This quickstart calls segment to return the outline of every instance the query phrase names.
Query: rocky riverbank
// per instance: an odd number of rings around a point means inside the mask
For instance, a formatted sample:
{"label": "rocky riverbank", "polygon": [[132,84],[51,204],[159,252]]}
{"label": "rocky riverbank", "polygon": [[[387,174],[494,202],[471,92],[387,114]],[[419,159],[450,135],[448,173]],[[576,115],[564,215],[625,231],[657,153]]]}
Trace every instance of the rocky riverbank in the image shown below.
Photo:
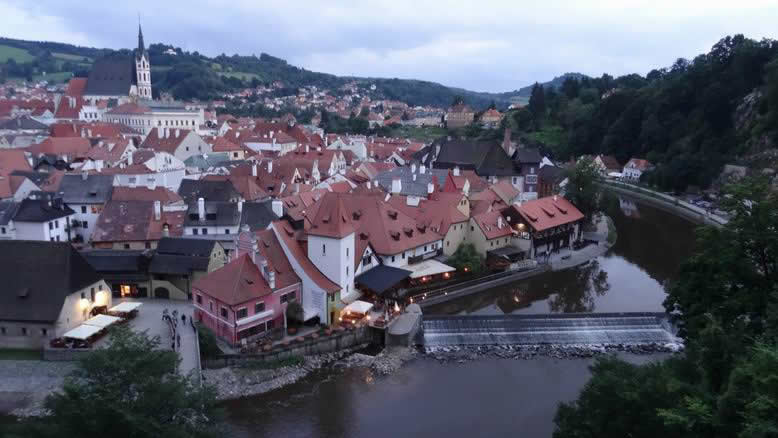
{"label": "rocky riverbank", "polygon": [[520,360],[527,360],[539,357],[550,357],[558,359],[572,359],[589,358],[597,355],[620,352],[636,354],[677,353],[683,351],[683,343],[655,343],[634,345],[628,344],[567,345],[497,345],[465,346],[439,346],[422,348],[423,354],[442,362],[454,362],[461,363],[486,357],[493,357]]}
{"label": "rocky riverbank", "polygon": [[52,362],[32,360],[1,360],[0,365],[0,413],[21,417],[42,415],[43,411],[43,402],[47,395],[59,390],[62,386],[65,376],[75,369],[75,364],[70,362]]}
{"label": "rocky riverbank", "polygon": [[263,368],[261,364],[220,368],[203,370],[204,382],[213,386],[216,390],[218,399],[223,400],[235,399],[265,393],[292,384],[305,377],[314,371],[325,367],[340,368],[365,367],[380,375],[387,375],[396,371],[406,362],[415,356],[416,350],[412,348],[401,348],[385,349],[375,356],[359,353],[365,346],[361,346],[353,349],[313,356],[306,356],[299,364],[284,366],[272,369]]}

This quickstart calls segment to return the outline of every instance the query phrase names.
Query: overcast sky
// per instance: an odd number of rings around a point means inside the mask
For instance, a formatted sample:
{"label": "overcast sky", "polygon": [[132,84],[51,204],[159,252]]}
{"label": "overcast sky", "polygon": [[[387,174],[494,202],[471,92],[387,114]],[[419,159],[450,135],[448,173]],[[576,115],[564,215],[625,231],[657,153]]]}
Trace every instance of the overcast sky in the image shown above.
{"label": "overcast sky", "polygon": [[778,1],[659,0],[571,1],[537,0],[437,0],[348,0],[232,0],[225,2],[198,0],[73,1],[63,0],[0,0],[0,35],[14,38],[57,41],[96,47],[127,48],[136,46],[138,12],[141,18],[146,43],[162,42],[210,55],[239,53],[244,55],[268,53],[307,69],[343,75],[373,76],[423,79],[480,91],[507,91],[573,71],[598,76],[605,72],[615,75],[635,72],[644,74],[656,67],[670,66],[677,57],[691,58],[706,51],[724,35],[742,33],[751,38],[778,38]]}

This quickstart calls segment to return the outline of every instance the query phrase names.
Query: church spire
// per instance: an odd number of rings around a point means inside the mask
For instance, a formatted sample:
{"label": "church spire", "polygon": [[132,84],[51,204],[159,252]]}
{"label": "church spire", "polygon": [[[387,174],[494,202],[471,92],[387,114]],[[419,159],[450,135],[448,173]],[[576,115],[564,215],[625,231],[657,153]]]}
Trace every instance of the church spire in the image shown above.
{"label": "church spire", "polygon": [[145,50],[144,42],[143,37],[141,26],[139,21],[138,45],[138,56],[140,56]]}

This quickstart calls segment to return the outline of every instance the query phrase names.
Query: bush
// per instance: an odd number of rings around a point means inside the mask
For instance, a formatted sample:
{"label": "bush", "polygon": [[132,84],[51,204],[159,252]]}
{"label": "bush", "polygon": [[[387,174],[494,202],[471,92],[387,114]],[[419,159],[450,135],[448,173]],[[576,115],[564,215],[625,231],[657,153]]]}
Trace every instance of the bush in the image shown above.
{"label": "bush", "polygon": [[452,256],[448,259],[447,263],[462,272],[466,271],[475,274],[479,273],[484,270],[484,259],[476,250],[473,244],[462,244]]}
{"label": "bush", "polygon": [[198,334],[201,356],[205,358],[213,358],[222,354],[221,350],[218,346],[215,334],[208,328],[201,323],[197,323]]}
{"label": "bush", "polygon": [[288,321],[293,321],[299,323],[304,323],[304,314],[303,309],[300,303],[296,301],[292,301],[287,305],[286,312]]}

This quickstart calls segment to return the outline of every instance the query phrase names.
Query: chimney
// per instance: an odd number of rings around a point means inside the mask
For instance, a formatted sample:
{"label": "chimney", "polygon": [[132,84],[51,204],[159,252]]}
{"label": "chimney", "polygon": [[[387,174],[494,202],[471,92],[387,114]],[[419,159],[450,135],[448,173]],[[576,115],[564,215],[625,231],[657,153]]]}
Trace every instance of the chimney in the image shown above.
{"label": "chimney", "polygon": [[275,289],[275,271],[271,270],[269,270],[267,274],[267,279],[270,289]]}
{"label": "chimney", "polygon": [[310,147],[307,143],[305,146],[305,152],[306,154],[309,153]]}
{"label": "chimney", "polygon": [[154,218],[157,222],[161,220],[161,201],[157,200],[155,201],[154,202]]}
{"label": "chimney", "polygon": [[426,172],[426,166],[423,164],[421,164],[419,168],[419,173],[421,174],[425,174]]}
{"label": "chimney", "polygon": [[82,180],[85,181],[88,179],[88,173],[87,171],[83,171],[81,175],[82,176]]}
{"label": "chimney", "polygon": [[179,136],[179,131],[181,130],[177,129],[175,131],[175,138],[178,138]]}
{"label": "chimney", "polygon": [[458,177],[459,175],[460,177],[460,168],[457,166],[455,166],[453,170],[453,175]]}
{"label": "chimney", "polygon": [[277,199],[273,199],[271,203],[271,207],[274,214],[279,218],[280,218],[284,215],[283,208],[283,203],[281,200]]}
{"label": "chimney", "polygon": [[427,186],[427,192],[428,194],[432,194],[434,191],[434,185],[431,181]]}
{"label": "chimney", "polygon": [[401,184],[401,180],[398,178],[393,178],[392,181],[391,188],[391,192],[394,193],[400,193],[402,188]]}
{"label": "chimney", "polygon": [[498,216],[497,221],[497,227],[498,229],[502,229],[503,225],[503,221],[502,216]]}
{"label": "chimney", "polygon": [[200,221],[204,221],[206,216],[205,211],[205,202],[204,198],[200,197],[202,198],[198,198],[198,218]]}
{"label": "chimney", "polygon": [[372,189],[372,186],[371,181],[367,181],[366,186],[368,190]]}
{"label": "chimney", "polygon": [[253,177],[257,177],[257,164],[255,163],[252,164],[251,174]]}
{"label": "chimney", "polygon": [[163,237],[169,237],[169,225],[167,224],[163,224],[163,226],[162,233]]}
{"label": "chimney", "polygon": [[558,198],[556,194],[553,196],[553,201],[557,201]]}
{"label": "chimney", "polygon": [[415,174],[412,174],[412,178],[414,182],[415,181],[417,180],[417,174],[413,173]]}
{"label": "chimney", "polygon": [[237,204],[237,208],[239,213],[242,213],[243,205],[244,200],[239,200]]}
{"label": "chimney", "polygon": [[412,173],[416,173],[416,165],[414,162],[411,166],[411,171]]}
{"label": "chimney", "polygon": [[267,167],[269,175],[270,174],[272,174],[273,168],[273,161],[271,160],[272,161],[268,161],[268,167]]}
{"label": "chimney", "polygon": [[[258,242],[255,234],[251,232],[251,247],[250,256],[252,261],[256,266],[259,253]],[[267,262],[264,258],[260,257],[261,270],[264,277],[267,267]]]}

